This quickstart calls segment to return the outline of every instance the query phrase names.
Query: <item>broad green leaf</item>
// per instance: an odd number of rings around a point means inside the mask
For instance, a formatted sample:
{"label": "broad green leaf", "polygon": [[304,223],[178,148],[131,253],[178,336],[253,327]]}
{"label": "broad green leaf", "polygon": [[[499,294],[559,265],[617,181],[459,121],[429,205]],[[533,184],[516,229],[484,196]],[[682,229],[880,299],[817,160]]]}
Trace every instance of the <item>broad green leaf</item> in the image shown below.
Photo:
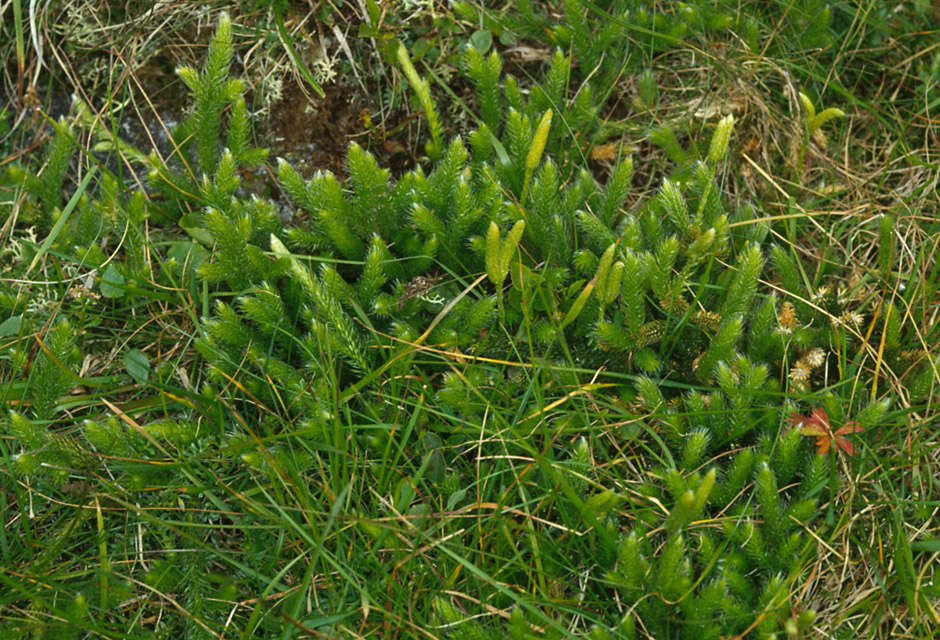
{"label": "broad green leaf", "polygon": [[125,292],[125,286],[126,280],[115,265],[113,263],[108,265],[101,277],[100,284],[101,295],[107,298],[113,299],[122,297]]}
{"label": "broad green leaf", "polygon": [[125,368],[131,377],[139,384],[145,384],[148,380],[151,367],[149,359],[145,353],[138,349],[130,349],[124,356],[123,361]]}
{"label": "broad green leaf", "polygon": [[483,29],[475,32],[470,36],[469,41],[474,48],[482,54],[486,53],[490,48],[492,44],[492,35],[489,30]]}
{"label": "broad green leaf", "polygon": [[22,324],[23,315],[17,315],[9,318],[1,323],[0,324],[0,337],[18,334]]}

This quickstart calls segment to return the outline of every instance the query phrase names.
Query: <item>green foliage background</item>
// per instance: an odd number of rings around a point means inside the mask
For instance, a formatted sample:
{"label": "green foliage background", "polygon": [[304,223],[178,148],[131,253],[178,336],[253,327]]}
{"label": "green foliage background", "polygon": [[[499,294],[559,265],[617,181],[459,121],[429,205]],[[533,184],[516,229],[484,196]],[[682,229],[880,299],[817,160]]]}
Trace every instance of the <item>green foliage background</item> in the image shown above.
{"label": "green foliage background", "polygon": [[[858,479],[884,473],[876,451],[898,441],[900,423],[932,398],[938,356],[910,348],[937,333],[911,324],[911,309],[936,297],[934,254],[920,245],[906,270],[896,248],[900,218],[883,216],[871,271],[858,279],[830,256],[815,265],[800,245],[813,221],[794,194],[780,216],[729,193],[737,123],[731,115],[694,127],[655,115],[663,98],[649,61],[734,34],[748,51],[779,57],[817,48],[829,60],[846,16],[846,3],[796,2],[767,39],[768,15],[735,13],[721,3],[681,3],[676,11],[649,11],[650,2],[567,2],[494,9],[456,2],[452,13],[505,44],[542,38],[554,48],[541,79],[516,77],[490,39],[472,38],[451,60],[472,87],[475,125],[452,136],[413,46],[384,42],[380,53],[400,68],[427,125],[426,159],[395,175],[359,143],[348,146],[344,179],[323,170],[308,178],[282,158],[271,175],[293,210],[285,217],[269,194],[249,193],[242,178],[268,158],[253,142],[245,82],[232,77],[233,25],[222,13],[202,68],[177,69],[191,97],[189,114],[171,131],[172,155],[138,151],[78,105],[76,118],[56,122],[38,171],[24,163],[5,167],[2,183],[16,198],[0,202],[7,227],[20,230],[0,296],[4,397],[4,511],[14,514],[0,537],[3,633],[44,637],[302,637],[636,638],[806,637],[842,623],[811,581],[831,540],[859,515]],[[905,489],[890,481],[878,488],[891,513],[878,511],[894,571],[882,589],[916,629],[928,628],[937,588],[913,567],[935,539],[909,540],[901,521],[926,517],[935,501],[904,498]],[[822,406],[834,430],[857,420],[856,455],[822,454],[787,419]],[[643,124],[611,122],[606,108],[625,75],[637,78],[635,107],[650,115]],[[786,169],[795,184],[807,179],[814,120],[796,122],[801,163]],[[109,340],[121,362],[99,377],[86,375],[87,355]],[[666,159],[655,185],[626,140],[632,135]],[[98,157],[121,153],[147,178],[139,185]],[[900,374],[903,404],[877,382],[880,367]],[[145,326],[166,314],[175,326],[172,348]],[[594,149],[615,140],[617,152],[603,172],[592,166]],[[875,6],[859,39],[878,40]],[[41,271],[42,288],[18,286]],[[79,189],[65,188],[77,166]]]}

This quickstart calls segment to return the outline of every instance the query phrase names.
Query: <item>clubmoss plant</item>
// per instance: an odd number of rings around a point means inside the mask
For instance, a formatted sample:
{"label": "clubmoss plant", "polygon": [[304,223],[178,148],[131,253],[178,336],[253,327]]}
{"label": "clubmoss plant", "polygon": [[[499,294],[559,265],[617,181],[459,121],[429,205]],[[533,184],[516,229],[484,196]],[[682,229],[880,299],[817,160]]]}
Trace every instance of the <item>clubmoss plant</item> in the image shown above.
{"label": "clubmoss plant", "polygon": [[[211,41],[206,62],[201,73],[189,66],[178,67],[177,74],[190,91],[193,101],[191,111],[172,132],[174,151],[171,158],[165,159],[153,152],[149,157],[149,181],[166,198],[165,214],[176,221],[181,212],[188,212],[180,223],[184,227],[202,227],[201,215],[191,211],[195,202],[224,211],[240,183],[235,169],[258,164],[267,156],[267,150],[250,147],[249,120],[244,97],[245,87],[244,80],[228,77],[233,53],[230,17],[224,11],[219,18],[219,25]],[[221,134],[226,123],[224,139]],[[222,118],[228,108],[227,119]],[[196,233],[197,239],[205,240]]]}
{"label": "clubmoss plant", "polygon": [[[242,83],[229,77],[231,24],[222,18],[202,70],[181,69],[195,106],[174,134],[174,159],[134,153],[152,179],[133,194],[105,170],[83,185],[67,240],[48,245],[43,269],[85,263],[102,268],[90,320],[73,306],[31,315],[5,280],[0,302],[17,320],[0,322],[0,370],[8,381],[1,447],[10,483],[0,493],[18,535],[0,535],[2,565],[18,567],[16,582],[1,572],[0,605],[16,633],[66,637],[71,627],[113,638],[139,632],[140,637],[428,635],[450,638],[635,638],[810,637],[819,623],[838,624],[816,582],[833,537],[859,519],[856,487],[877,463],[866,457],[896,427],[877,370],[911,361],[904,347],[921,337],[904,323],[919,299],[880,294],[896,277],[893,221],[882,223],[878,273],[850,282],[838,265],[816,266],[798,248],[794,226],[726,198],[737,136],[733,117],[720,119],[708,143],[682,148],[673,133],[659,134],[675,166],[646,190],[636,187],[634,159],[622,156],[602,182],[579,162],[560,132],[579,123],[598,127],[589,90],[568,100],[573,60],[595,61],[606,75],[605,51],[587,39],[596,10],[635,15],[651,43],[675,44],[681,22],[699,33],[727,29],[719,3],[696,3],[668,15],[642,13],[638,2],[584,3],[572,0],[564,5],[567,25],[550,33],[572,47],[554,54],[544,82],[528,93],[502,72],[500,56],[463,53],[481,108],[479,128],[447,142],[426,80],[399,56],[429,123],[428,163],[398,175],[357,143],[346,151],[346,181],[322,170],[307,178],[286,160],[276,162],[277,183],[297,210],[286,224],[270,200],[242,192],[238,170],[266,157],[251,145]],[[878,595],[915,609],[925,603],[912,553],[931,546],[911,544],[897,519],[890,551],[903,566]],[[47,175],[26,176],[28,207],[54,231],[63,198],[55,162]],[[111,324],[123,369],[98,377],[85,372],[95,324]],[[936,354],[910,365],[911,387],[925,403],[936,380]],[[793,416],[826,415],[832,442],[825,456],[806,435],[829,436],[824,427],[792,429]],[[186,356],[170,360],[156,325],[176,298],[188,310],[161,326]],[[104,255],[101,228],[139,245]],[[616,41],[620,21],[601,33],[613,56],[634,45]],[[156,219],[192,241],[146,235]],[[141,345],[120,334],[125,321],[149,339]],[[543,20],[532,3],[520,2],[523,21]],[[48,157],[67,157],[65,139],[56,137]]]}
{"label": "clubmoss plant", "polygon": [[[20,208],[17,220],[23,227],[36,226],[41,233],[48,233],[61,209],[64,205],[63,188],[69,167],[75,154],[75,141],[67,120],[63,118],[53,124],[54,133],[53,139],[46,147],[41,172],[32,172],[24,166],[16,163],[4,169],[1,184],[7,188],[22,188],[30,197],[25,201],[26,205]],[[5,200],[0,203],[0,213],[6,220],[13,211],[15,202]]]}
{"label": "clubmoss plant", "polygon": [[432,161],[438,160],[443,152],[443,130],[431,96],[430,85],[427,79],[421,78],[411,61],[407,49],[403,44],[399,43],[397,51],[397,58],[409,83],[414,91],[422,107],[430,129],[431,139],[426,146],[426,151]]}
{"label": "clubmoss plant", "polygon": [[826,140],[820,128],[831,120],[844,117],[845,113],[840,109],[832,107],[827,108],[818,113],[810,97],[801,91],[798,95],[803,111],[803,128],[797,156],[795,175],[797,179],[802,179],[807,149],[812,141],[824,145]]}

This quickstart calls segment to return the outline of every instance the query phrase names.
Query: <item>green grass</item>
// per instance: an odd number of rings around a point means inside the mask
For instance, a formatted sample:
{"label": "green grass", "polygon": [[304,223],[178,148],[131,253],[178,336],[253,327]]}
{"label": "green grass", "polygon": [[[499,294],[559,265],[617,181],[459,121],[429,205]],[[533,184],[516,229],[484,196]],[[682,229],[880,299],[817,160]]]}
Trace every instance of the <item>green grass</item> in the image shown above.
{"label": "green grass", "polygon": [[[205,53],[221,14],[185,2],[159,15],[111,4],[92,15],[12,2],[0,20],[6,113],[0,125],[0,514],[0,638],[330,638],[929,637],[940,624],[938,442],[938,291],[937,32],[930,2],[801,2],[580,2],[325,4],[306,15],[296,5],[255,3],[232,14],[231,45],[241,85],[229,82],[222,44]],[[370,109],[370,118],[338,113],[329,120],[349,151],[340,180],[291,173],[297,149],[265,129],[304,110],[276,95],[295,82],[315,109],[346,93]],[[823,455],[788,419],[822,407],[835,430],[857,420],[863,430]],[[182,120],[195,94],[196,117],[153,148],[144,129]],[[803,92],[817,109],[843,110],[811,135]],[[85,96],[91,116],[60,115],[62,94]],[[727,152],[708,146],[728,113],[736,117]],[[464,47],[501,55],[500,70],[485,72]]]}

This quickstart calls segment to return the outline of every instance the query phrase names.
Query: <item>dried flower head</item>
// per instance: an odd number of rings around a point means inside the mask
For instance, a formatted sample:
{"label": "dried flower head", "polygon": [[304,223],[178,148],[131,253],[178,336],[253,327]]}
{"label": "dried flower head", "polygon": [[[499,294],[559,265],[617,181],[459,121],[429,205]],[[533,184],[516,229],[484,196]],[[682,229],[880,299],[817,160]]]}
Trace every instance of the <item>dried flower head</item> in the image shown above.
{"label": "dried flower head", "polygon": [[717,332],[721,325],[721,316],[717,313],[705,310],[698,310],[692,314],[691,318],[693,322],[706,329],[715,332]]}
{"label": "dried flower head", "polygon": [[811,369],[802,360],[795,363],[791,368],[789,374],[790,379],[799,385],[804,385],[807,381],[811,373]]}
{"label": "dried flower head", "polygon": [[792,303],[786,301],[782,303],[780,311],[778,315],[778,323],[781,329],[787,332],[790,332],[795,329],[798,323],[795,308]]}
{"label": "dried flower head", "polygon": [[801,360],[812,369],[820,367],[825,361],[825,353],[823,349],[816,347],[818,348],[811,349]]}
{"label": "dried flower head", "polygon": [[857,327],[859,327],[864,321],[864,315],[856,311],[846,311],[841,314],[841,319],[843,323]]}
{"label": "dried flower head", "polygon": [[849,291],[848,287],[844,284],[840,283],[837,288],[837,300],[840,305],[846,305],[850,300]]}
{"label": "dried flower head", "polygon": [[689,308],[689,304],[681,295],[673,296],[672,293],[667,291],[664,296],[660,299],[659,304],[663,310],[675,312],[684,312]]}

